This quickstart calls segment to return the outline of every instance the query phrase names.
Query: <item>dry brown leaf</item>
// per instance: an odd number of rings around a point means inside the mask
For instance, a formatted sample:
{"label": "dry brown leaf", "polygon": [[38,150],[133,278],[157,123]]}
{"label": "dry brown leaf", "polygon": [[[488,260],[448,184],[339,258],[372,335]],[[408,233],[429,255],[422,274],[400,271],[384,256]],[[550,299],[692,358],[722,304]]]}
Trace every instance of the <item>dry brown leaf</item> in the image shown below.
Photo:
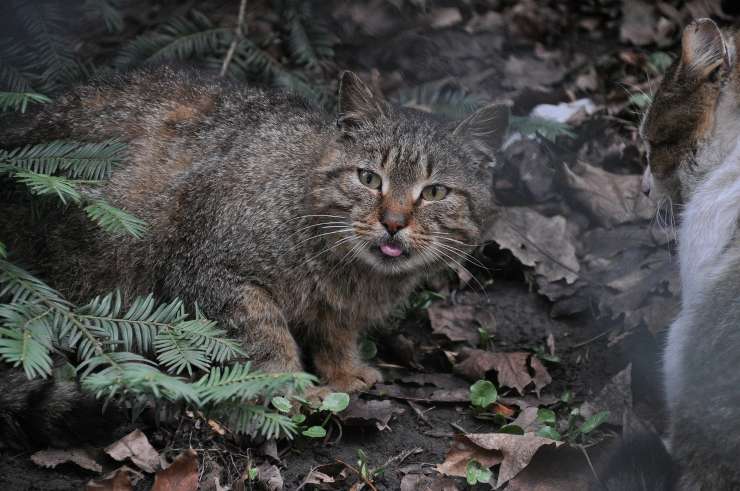
{"label": "dry brown leaf", "polygon": [[531,406],[523,409],[511,424],[518,426],[523,429],[524,433],[535,433],[542,425],[537,419],[539,408],[535,406]]}
{"label": "dry brown leaf", "polygon": [[449,306],[440,304],[436,304],[431,306],[427,309],[432,329],[434,333],[443,335],[452,341],[464,341],[474,345],[478,340],[479,335],[475,326],[475,307],[466,305],[457,305]]}
{"label": "dry brown leaf", "polygon": [[111,475],[110,475],[98,480],[92,480],[88,482],[85,488],[85,491],[129,491],[133,490],[133,486],[129,476],[129,469],[125,466],[115,470]]}
{"label": "dry brown leaf", "polygon": [[467,349],[460,352],[467,357],[454,367],[454,371],[472,380],[484,379],[487,371],[496,370],[499,385],[515,388],[523,395],[526,386],[534,381],[529,372],[527,364],[530,353],[522,352],[491,352],[478,349]]}
{"label": "dry brown leaf", "polygon": [[529,361],[531,367],[535,375],[532,378],[535,386],[535,390],[538,396],[539,396],[541,389],[548,385],[552,382],[552,378],[546,368],[540,360],[534,355],[532,355]]}
{"label": "dry brown leaf", "polygon": [[337,415],[342,423],[349,426],[364,426],[373,425],[380,431],[389,429],[388,424],[393,416],[398,413],[404,411],[400,408],[394,407],[393,403],[389,400],[377,401],[379,400],[366,400],[353,397],[347,409]]}
{"label": "dry brown leaf", "polygon": [[606,386],[605,385],[592,401],[585,402],[581,405],[580,410],[581,414],[586,418],[604,410],[609,411],[608,423],[614,425],[622,425],[623,414],[631,412],[633,404],[631,380],[631,363],[627,367],[615,375]]}
{"label": "dry brown leaf", "polygon": [[284,483],[281,473],[277,466],[264,462],[258,467],[258,479],[268,491],[283,491]]}
{"label": "dry brown leaf", "polygon": [[464,437],[457,437],[448,451],[443,463],[437,465],[436,470],[441,474],[449,476],[466,477],[466,466],[471,459],[478,461],[482,466],[487,468],[499,464],[502,460],[502,456],[500,452],[485,449],[473,444]]}
{"label": "dry brown leaf", "polygon": [[553,282],[564,279],[569,285],[577,280],[580,267],[575,253],[574,238],[568,229],[566,220],[561,216],[546,217],[531,209],[522,207],[510,207],[499,210],[495,223],[486,235],[485,239],[495,241],[500,247],[511,251],[523,265],[534,267],[536,273]]}
{"label": "dry brown leaf", "polygon": [[448,478],[441,478],[437,476],[429,476],[418,474],[406,474],[402,479],[400,485],[400,491],[457,491],[459,490],[454,481]]}
{"label": "dry brown leaf", "polygon": [[453,389],[437,389],[429,386],[421,387],[406,387],[395,384],[375,384],[374,388],[368,391],[369,394],[385,398],[390,397],[405,400],[410,400],[420,402],[446,402],[450,403],[461,402],[469,402],[469,388]]}
{"label": "dry brown leaf", "polygon": [[198,491],[198,462],[196,450],[191,449],[187,449],[180,454],[169,467],[160,471],[155,475],[155,479],[152,491]]}
{"label": "dry brown leaf", "polygon": [[483,449],[500,451],[503,456],[497,479],[497,488],[510,480],[529,464],[532,458],[539,448],[545,445],[552,445],[559,446],[563,443],[551,439],[530,435],[515,435],[495,433],[485,434],[466,434],[466,438]]}
{"label": "dry brown leaf", "polygon": [[102,472],[102,465],[97,462],[94,451],[87,449],[77,448],[71,449],[49,449],[36,452],[31,456],[31,460],[37,465],[49,468],[53,468],[60,464],[71,462],[85,469],[95,472]]}
{"label": "dry brown leaf", "polygon": [[656,28],[657,21],[654,10],[655,6],[653,2],[646,2],[642,0],[623,0],[622,5],[622,22],[620,28],[620,40],[625,43],[630,43],[637,46],[642,46],[650,44],[656,41]]}
{"label": "dry brown leaf", "polygon": [[146,472],[153,473],[160,467],[160,461],[159,454],[150,444],[146,436],[141,430],[137,429],[112,444],[103,450],[116,461],[122,461],[129,459],[137,466]]}
{"label": "dry brown leaf", "polygon": [[609,227],[619,224],[634,221],[651,219],[655,212],[655,205],[640,191],[640,175],[622,175],[614,174],[584,163],[580,163],[572,169],[564,164],[563,169],[565,183],[573,192],[567,196],[584,209],[602,226]]}

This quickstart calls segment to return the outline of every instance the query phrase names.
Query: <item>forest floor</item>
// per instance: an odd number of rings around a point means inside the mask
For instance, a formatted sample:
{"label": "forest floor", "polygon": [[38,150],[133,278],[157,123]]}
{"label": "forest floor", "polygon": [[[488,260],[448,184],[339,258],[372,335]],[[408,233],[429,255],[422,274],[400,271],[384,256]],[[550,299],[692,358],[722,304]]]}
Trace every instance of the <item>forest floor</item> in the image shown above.
{"label": "forest floor", "polygon": [[[157,450],[170,458],[191,445],[197,452],[201,489],[280,489],[345,489],[429,490],[490,489],[490,484],[468,485],[465,476],[471,459],[494,470],[490,482],[508,489],[584,489],[593,477],[587,456],[596,464],[622,432],[623,417],[660,432],[664,429],[662,398],[657,373],[659,345],[678,306],[673,233],[669,223],[639,191],[644,157],[638,134],[639,118],[660,75],[675,54],[680,27],[693,17],[708,16],[728,20],[717,2],[589,2],[502,1],[474,2],[402,2],[368,0],[356,2],[323,2],[319,12],[338,38],[334,68],[327,71],[327,80],[340,68],[352,68],[392,100],[426,109],[453,112],[468,104],[494,100],[510,102],[515,119],[506,145],[501,154],[494,186],[500,215],[471,263],[454,278],[440,278],[418,295],[408,318],[373,334],[366,344],[373,363],[382,368],[386,382],[353,398],[348,409],[332,418],[327,437],[247,446],[205,424],[197,415],[184,416],[176,426],[139,426]],[[98,475],[69,462],[47,470],[34,465],[29,453],[5,454],[0,462],[0,474],[8,483],[3,489],[77,489]],[[480,379],[492,380],[498,390],[498,401],[484,408],[472,406],[470,385]],[[260,469],[258,479],[233,483],[250,465]],[[500,430],[525,433],[514,441]],[[223,8],[235,13],[239,2],[227,2]],[[152,478],[144,478],[136,488],[147,489]],[[563,445],[542,438],[556,433]]]}

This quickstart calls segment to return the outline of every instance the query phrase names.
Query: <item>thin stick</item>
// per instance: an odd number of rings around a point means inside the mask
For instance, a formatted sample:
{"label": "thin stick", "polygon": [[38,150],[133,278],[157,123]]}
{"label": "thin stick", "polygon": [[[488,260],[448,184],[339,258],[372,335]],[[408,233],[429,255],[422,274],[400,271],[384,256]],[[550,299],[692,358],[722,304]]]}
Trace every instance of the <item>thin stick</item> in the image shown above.
{"label": "thin stick", "polygon": [[335,459],[336,461],[356,473],[365,484],[374,491],[378,491],[378,490],[371,481],[370,481],[363,476],[362,475],[359,470],[343,461],[339,459]]}
{"label": "thin stick", "polygon": [[247,0],[241,0],[238,15],[237,25],[234,31],[235,35],[224,59],[220,73],[220,77],[224,77],[235,52],[236,46],[246,34],[246,29],[243,27]]}

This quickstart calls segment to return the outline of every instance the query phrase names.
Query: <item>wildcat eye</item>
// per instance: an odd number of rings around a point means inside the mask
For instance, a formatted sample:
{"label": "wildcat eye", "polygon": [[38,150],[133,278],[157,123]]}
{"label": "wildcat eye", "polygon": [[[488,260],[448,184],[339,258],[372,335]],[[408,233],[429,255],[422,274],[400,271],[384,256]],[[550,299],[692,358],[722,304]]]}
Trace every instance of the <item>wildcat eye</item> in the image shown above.
{"label": "wildcat eye", "polygon": [[379,175],[373,172],[359,168],[358,172],[358,176],[361,183],[371,189],[375,189],[376,190],[380,188],[382,184],[382,180]]}
{"label": "wildcat eye", "polygon": [[436,201],[444,199],[448,193],[449,189],[442,185],[435,184],[428,186],[423,189],[421,194],[423,199],[429,201]]}

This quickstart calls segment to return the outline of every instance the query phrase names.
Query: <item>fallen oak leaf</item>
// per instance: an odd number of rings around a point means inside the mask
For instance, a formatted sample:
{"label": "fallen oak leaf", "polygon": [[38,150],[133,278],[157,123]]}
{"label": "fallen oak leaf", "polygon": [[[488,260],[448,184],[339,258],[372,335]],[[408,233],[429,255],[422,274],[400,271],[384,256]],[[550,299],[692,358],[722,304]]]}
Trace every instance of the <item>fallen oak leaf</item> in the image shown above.
{"label": "fallen oak leaf", "polygon": [[535,391],[539,397],[541,389],[548,385],[552,382],[552,378],[543,363],[534,355],[532,355],[529,361],[530,366],[534,373],[532,379],[535,386]]}
{"label": "fallen oak leaf", "polygon": [[455,438],[447,454],[443,463],[437,464],[436,469],[442,475],[458,477],[466,477],[466,466],[470,460],[475,460],[484,467],[488,468],[501,463],[502,459],[501,453],[497,451],[492,451],[473,444],[464,437],[460,436]]}
{"label": "fallen oak leaf", "polygon": [[151,491],[197,491],[198,487],[198,466],[197,453],[191,448],[184,450],[166,469],[160,470],[155,476],[155,480]]}
{"label": "fallen oak leaf", "polygon": [[491,370],[496,370],[499,385],[514,388],[522,395],[526,386],[534,381],[530,374],[527,363],[530,353],[524,352],[492,352],[476,349],[468,349],[461,352],[466,357],[464,361],[454,366],[453,370],[471,379],[485,379],[486,373]]}
{"label": "fallen oak leaf", "polygon": [[434,304],[427,309],[429,318],[433,332],[447,337],[450,341],[457,342],[466,342],[472,345],[477,343],[479,335],[475,326],[475,307],[467,305],[454,305]]}
{"label": "fallen oak leaf", "polygon": [[557,447],[564,443],[547,438],[530,435],[516,435],[500,433],[481,433],[477,434],[466,434],[465,438],[483,449],[500,451],[503,457],[498,475],[496,487],[498,488],[513,478],[528,465],[534,455],[541,446],[553,444]]}
{"label": "fallen oak leaf", "polygon": [[88,449],[80,448],[74,448],[70,449],[49,449],[36,452],[31,456],[31,460],[37,465],[48,468],[55,468],[57,465],[70,462],[75,464],[82,468],[95,472],[102,472],[103,469],[101,464],[97,462],[94,452]]}
{"label": "fallen oak leaf", "polygon": [[85,491],[129,491],[133,490],[133,486],[129,476],[130,468],[124,466],[117,469],[112,473],[102,479],[89,481],[85,487]]}
{"label": "fallen oak leaf", "polygon": [[160,461],[159,454],[152,446],[149,442],[146,436],[141,430],[137,429],[105,448],[104,451],[116,461],[124,461],[128,458],[138,467],[148,473],[154,473],[160,466]]}
{"label": "fallen oak leaf", "polygon": [[394,407],[392,402],[388,400],[379,401],[375,400],[365,400],[357,398],[353,398],[346,410],[338,414],[337,416],[343,424],[350,426],[366,426],[372,424],[380,431],[389,429],[388,424],[395,414],[404,413],[403,409]]}

